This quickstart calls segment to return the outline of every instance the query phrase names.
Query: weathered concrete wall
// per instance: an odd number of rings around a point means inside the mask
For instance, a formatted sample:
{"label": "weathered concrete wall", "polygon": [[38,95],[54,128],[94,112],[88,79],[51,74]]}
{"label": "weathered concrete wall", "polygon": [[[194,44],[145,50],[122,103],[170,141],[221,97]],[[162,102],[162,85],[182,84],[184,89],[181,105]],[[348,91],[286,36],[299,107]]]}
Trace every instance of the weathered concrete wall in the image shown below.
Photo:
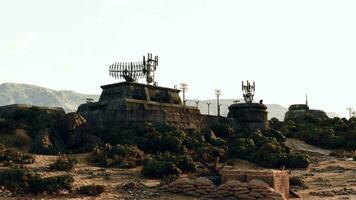
{"label": "weathered concrete wall", "polygon": [[237,130],[247,130],[254,131],[260,129],[260,130],[264,130],[268,128],[268,121],[267,108],[264,104],[254,103],[242,103],[238,104],[232,104],[229,108],[228,118],[233,120],[235,125],[234,125]]}
{"label": "weathered concrete wall", "polygon": [[265,182],[260,180],[254,179],[247,182],[243,182],[235,180],[231,180],[219,186],[215,186],[209,179],[200,177],[194,180],[187,178],[182,178],[175,181],[167,185],[161,187],[161,190],[174,193],[180,193],[192,196],[199,197],[204,197],[208,199],[221,200],[254,200],[258,199],[263,200],[285,200],[282,194],[276,191],[272,188]]}
{"label": "weathered concrete wall", "polygon": [[262,170],[255,171],[257,170],[250,170],[246,171],[238,170],[226,169],[221,171],[223,181],[233,180],[237,180],[243,182],[247,182],[252,180],[255,179],[261,180],[269,184],[274,190],[283,194],[286,199],[289,199],[289,172],[287,171],[269,170],[260,171]]}
{"label": "weathered concrete wall", "polygon": [[151,122],[178,126],[184,129],[202,129],[204,126],[204,122],[198,108],[182,105],[179,95],[179,90],[135,83],[130,83],[124,82],[105,86],[102,86],[103,91],[99,101],[100,102],[84,104],[78,108],[78,112],[86,118],[90,124],[97,126],[129,126],[136,123],[141,123],[146,121]]}

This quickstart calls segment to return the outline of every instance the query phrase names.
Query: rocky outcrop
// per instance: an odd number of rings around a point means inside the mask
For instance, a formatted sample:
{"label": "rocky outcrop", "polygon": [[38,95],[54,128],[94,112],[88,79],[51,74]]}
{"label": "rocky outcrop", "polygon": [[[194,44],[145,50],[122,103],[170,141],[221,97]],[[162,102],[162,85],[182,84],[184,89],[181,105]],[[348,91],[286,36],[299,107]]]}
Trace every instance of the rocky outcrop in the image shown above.
{"label": "rocky outcrop", "polygon": [[44,129],[40,131],[36,137],[31,150],[32,152],[37,154],[52,155],[58,154],[60,152],[58,147],[54,144],[54,141],[52,131],[51,129]]}
{"label": "rocky outcrop", "polygon": [[208,199],[221,200],[235,200],[239,199],[244,200],[254,200],[258,199],[269,200],[285,200],[284,196],[281,193],[277,192],[266,183],[260,180],[254,179],[248,182],[242,182],[235,180],[228,181],[220,186],[215,186],[212,181],[206,178],[200,178],[194,180],[187,178],[182,178],[175,181],[167,185],[162,186],[161,190],[168,192],[176,193],[180,193],[191,196],[200,197],[204,197]]}

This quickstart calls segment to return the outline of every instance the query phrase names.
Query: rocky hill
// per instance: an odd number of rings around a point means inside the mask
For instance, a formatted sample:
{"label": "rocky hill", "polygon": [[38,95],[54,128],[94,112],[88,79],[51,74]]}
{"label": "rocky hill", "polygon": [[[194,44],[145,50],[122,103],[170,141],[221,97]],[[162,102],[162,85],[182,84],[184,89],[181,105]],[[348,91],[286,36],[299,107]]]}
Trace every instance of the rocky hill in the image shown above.
{"label": "rocky hill", "polygon": [[[67,112],[71,112],[76,111],[79,105],[85,102],[86,98],[91,98],[97,101],[100,95],[95,95],[83,94],[72,91],[66,90],[58,91],[46,88],[33,85],[23,84],[8,83],[0,84],[0,106],[12,104],[29,104],[39,106],[58,107],[62,107]],[[268,113],[269,118],[275,117],[283,121],[284,115],[288,109],[280,105],[276,104],[267,104],[269,115]],[[211,101],[210,110],[210,115],[217,115],[217,107],[216,100],[200,100],[199,104],[199,108],[202,114],[208,114],[208,108],[207,103]],[[221,115],[226,116],[228,112],[228,106],[232,104],[234,100],[232,99],[223,99],[220,101],[221,105]],[[196,106],[195,101],[197,100],[188,100],[186,105]],[[329,117],[333,117],[338,116],[334,113],[327,113]]]}
{"label": "rocky hill", "polygon": [[8,83],[0,84],[0,106],[12,104],[29,104],[38,106],[61,107],[67,112],[76,111],[79,105],[85,102],[86,98],[92,98],[97,101],[100,95],[90,95],[77,93],[73,91],[63,90],[65,91],[58,91],[46,88],[33,85],[23,84]]}

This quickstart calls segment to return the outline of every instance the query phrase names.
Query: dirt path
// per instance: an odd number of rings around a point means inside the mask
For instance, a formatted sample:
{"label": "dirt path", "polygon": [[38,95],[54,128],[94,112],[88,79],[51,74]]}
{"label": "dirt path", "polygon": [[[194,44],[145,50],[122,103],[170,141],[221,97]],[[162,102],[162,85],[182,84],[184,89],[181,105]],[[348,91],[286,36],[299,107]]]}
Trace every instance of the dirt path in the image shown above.
{"label": "dirt path", "polygon": [[308,144],[303,141],[296,139],[291,138],[287,138],[286,142],[287,146],[291,147],[292,149],[296,149],[308,152],[314,153],[318,153],[324,155],[328,155],[332,152],[329,150],[328,150],[316,147]]}
{"label": "dirt path", "polygon": [[307,170],[291,170],[291,176],[297,176],[302,178],[307,188],[301,189],[296,189],[297,193],[301,195],[301,199],[312,200],[337,200],[341,199],[348,200],[356,200],[356,162],[351,160],[339,159],[329,156],[331,150],[322,149],[305,143],[305,142],[295,139],[287,139],[287,144],[291,149],[293,151],[300,151],[308,153],[311,157],[312,164]]}

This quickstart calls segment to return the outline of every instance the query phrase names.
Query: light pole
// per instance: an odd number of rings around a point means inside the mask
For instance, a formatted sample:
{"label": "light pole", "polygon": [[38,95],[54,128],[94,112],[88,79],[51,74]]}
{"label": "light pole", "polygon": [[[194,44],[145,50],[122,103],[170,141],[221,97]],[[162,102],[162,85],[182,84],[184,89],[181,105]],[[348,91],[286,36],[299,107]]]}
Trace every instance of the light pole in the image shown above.
{"label": "light pole", "polygon": [[185,94],[188,89],[188,84],[186,83],[181,83],[180,86],[182,87],[180,87],[183,93],[183,105],[185,108],[186,102]]}
{"label": "light pole", "polygon": [[197,109],[199,105],[199,103],[201,101],[198,100],[199,101],[195,101],[196,105]]}
{"label": "light pole", "polygon": [[215,94],[217,98],[217,115],[220,116],[220,102],[221,90],[217,89],[215,90]]}
{"label": "light pole", "polygon": [[208,117],[210,114],[210,106],[211,102],[209,102],[207,103],[208,107]]}
{"label": "light pole", "polygon": [[349,107],[345,109],[349,112],[349,118],[352,118],[354,113],[355,113],[353,108]]}

